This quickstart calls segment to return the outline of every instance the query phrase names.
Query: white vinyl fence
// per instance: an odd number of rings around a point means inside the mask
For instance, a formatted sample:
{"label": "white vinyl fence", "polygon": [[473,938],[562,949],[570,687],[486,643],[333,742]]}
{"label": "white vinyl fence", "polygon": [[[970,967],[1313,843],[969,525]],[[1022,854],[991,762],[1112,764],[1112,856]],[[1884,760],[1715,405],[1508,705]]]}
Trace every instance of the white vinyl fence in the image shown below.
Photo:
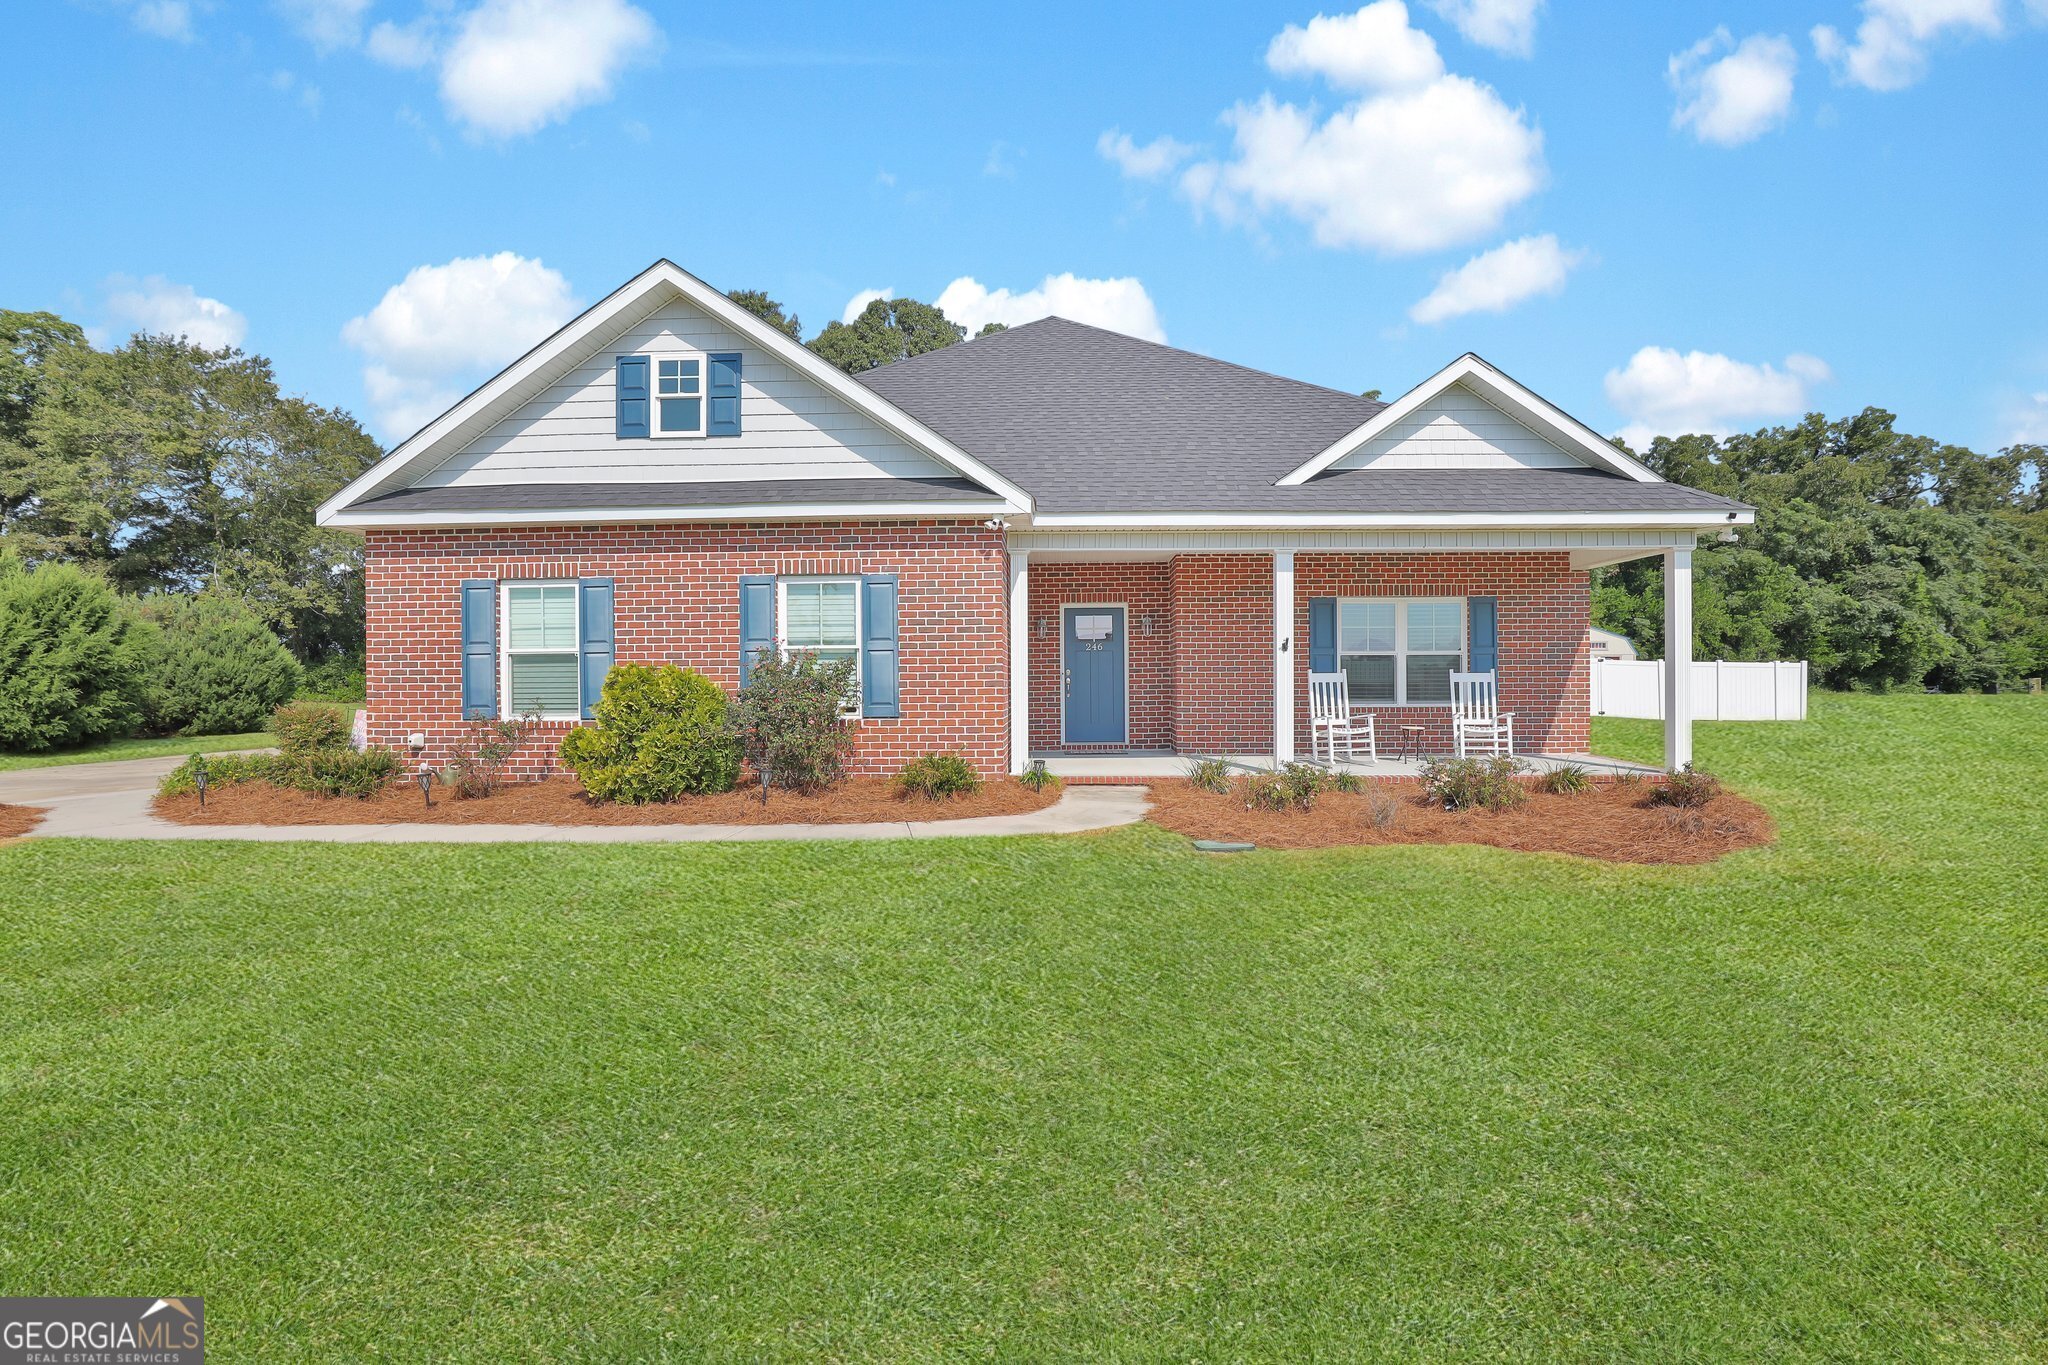
{"label": "white vinyl fence", "polygon": [[[1806,661],[1746,662],[1696,661],[1692,666],[1692,695],[1695,720],[1804,720],[1807,714],[1808,665]],[[1600,715],[1657,719],[1663,716],[1665,661],[1592,660],[1591,712]]]}

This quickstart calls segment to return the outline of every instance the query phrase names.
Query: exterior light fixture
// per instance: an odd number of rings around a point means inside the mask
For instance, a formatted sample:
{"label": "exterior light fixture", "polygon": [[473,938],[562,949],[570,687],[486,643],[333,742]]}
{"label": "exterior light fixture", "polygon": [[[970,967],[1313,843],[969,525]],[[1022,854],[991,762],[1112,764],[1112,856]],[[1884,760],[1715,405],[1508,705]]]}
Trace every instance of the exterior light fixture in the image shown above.
{"label": "exterior light fixture", "polygon": [[206,770],[202,764],[196,767],[194,777],[198,798],[199,805],[202,810],[205,808],[208,783],[208,778]]}
{"label": "exterior light fixture", "polygon": [[422,795],[424,807],[431,809],[431,790],[433,779],[432,771],[423,765],[418,772],[417,781]]}

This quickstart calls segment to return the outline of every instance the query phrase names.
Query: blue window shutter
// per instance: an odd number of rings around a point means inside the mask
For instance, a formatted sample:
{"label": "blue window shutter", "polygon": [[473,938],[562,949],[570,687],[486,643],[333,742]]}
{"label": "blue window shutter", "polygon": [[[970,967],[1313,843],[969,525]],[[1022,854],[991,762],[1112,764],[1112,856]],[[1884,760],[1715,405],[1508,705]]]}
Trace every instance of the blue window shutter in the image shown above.
{"label": "blue window shutter", "polygon": [[615,358],[616,399],[616,435],[617,439],[646,438],[650,435],[650,359],[643,355],[623,355]]}
{"label": "blue window shutter", "polygon": [[1498,648],[1497,597],[1487,596],[1469,598],[1470,637],[1469,668],[1474,673],[1496,672],[1498,663]]}
{"label": "blue window shutter", "polygon": [[614,595],[613,581],[607,578],[584,578],[579,580],[580,666],[581,715],[586,720],[593,718],[593,710],[615,658]]}
{"label": "blue window shutter", "polygon": [[461,585],[461,630],[462,652],[461,677],[462,709],[465,718],[479,716],[495,719],[498,714],[497,662],[497,583],[493,580],[466,580]]}
{"label": "blue window shutter", "polygon": [[776,632],[775,619],[776,579],[772,576],[743,576],[740,580],[740,684],[743,688],[750,679],[754,662],[760,654],[774,649]]}
{"label": "blue window shutter", "polygon": [[1337,600],[1333,597],[1311,597],[1309,601],[1310,647],[1309,671],[1321,673],[1335,672],[1338,668],[1337,647]]}
{"label": "blue window shutter", "polygon": [[864,716],[870,718],[900,718],[898,650],[898,578],[893,575],[867,575],[862,580],[863,655],[862,708]]}
{"label": "blue window shutter", "polygon": [[708,371],[706,389],[709,405],[706,428],[706,436],[737,436],[741,434],[741,388],[742,358],[739,353],[712,353],[707,356]]}

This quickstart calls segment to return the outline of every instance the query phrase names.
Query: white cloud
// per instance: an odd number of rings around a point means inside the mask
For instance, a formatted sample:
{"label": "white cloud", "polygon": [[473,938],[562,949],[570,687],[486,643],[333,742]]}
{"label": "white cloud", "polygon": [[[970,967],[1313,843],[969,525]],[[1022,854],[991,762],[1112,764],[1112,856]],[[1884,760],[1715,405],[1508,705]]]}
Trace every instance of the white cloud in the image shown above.
{"label": "white cloud", "polygon": [[1536,21],[1545,0],[1426,0],[1431,9],[1454,24],[1468,41],[1509,56],[1526,57],[1532,56]]}
{"label": "white cloud", "polygon": [[2008,414],[2009,432],[2004,445],[2035,444],[2048,445],[2048,392],[2037,392],[2011,405]]}
{"label": "white cloud", "polygon": [[894,298],[894,287],[884,287],[879,289],[863,290],[853,296],[848,302],[841,315],[840,321],[850,325],[869,304],[878,300]]}
{"label": "white cloud", "polygon": [[1305,26],[1290,25],[1271,41],[1265,58],[1268,68],[1282,76],[1320,76],[1336,87],[1351,89],[1405,89],[1427,84],[1444,74],[1444,66],[1433,39],[1410,25],[1404,0],[1377,0],[1349,15],[1329,16],[1318,14]]}
{"label": "white cloud", "polygon": [[440,70],[440,90],[451,115],[480,134],[503,138],[532,133],[583,106],[609,98],[616,78],[627,66],[652,56],[662,38],[651,16],[624,0],[485,0],[463,18]]}
{"label": "white cloud", "polygon": [[436,55],[436,37],[431,21],[424,17],[405,25],[399,25],[387,20],[378,23],[369,31],[365,44],[365,51],[372,59],[386,66],[404,69],[416,69],[432,64]]}
{"label": "white cloud", "polygon": [[138,29],[156,36],[183,42],[193,41],[192,10],[189,0],[139,0],[131,12],[131,20]]}
{"label": "white cloud", "polygon": [[934,301],[949,319],[965,327],[971,337],[992,321],[1012,327],[1053,315],[1156,342],[1166,340],[1155,306],[1140,280],[1134,277],[1090,279],[1067,273],[1047,276],[1037,288],[1015,293],[1003,287],[992,291],[970,276],[957,277]]}
{"label": "white cloud", "polygon": [[183,336],[195,344],[212,349],[241,345],[249,326],[245,316],[220,300],[199,295],[191,285],[174,283],[157,274],[140,280],[117,274],[106,279],[104,309],[111,333],[145,332]]}
{"label": "white cloud", "polygon": [[580,305],[564,276],[539,261],[507,251],[414,268],[368,312],[345,323],[341,338],[365,356],[364,383],[376,424],[385,435],[403,436],[419,428],[449,406],[476,381],[499,369],[549,334],[577,311]]}
{"label": "white cloud", "polygon": [[1136,144],[1128,134],[1113,128],[1099,135],[1097,146],[1099,154],[1117,165],[1125,177],[1136,179],[1156,179],[1174,170],[1194,154],[1196,148],[1164,134],[1145,144]]}
{"label": "white cloud", "polygon": [[1502,312],[1523,301],[1538,296],[1554,296],[1563,290],[1569,272],[1585,260],[1585,252],[1563,248],[1553,234],[1516,239],[1483,253],[1440,277],[1433,291],[1409,309],[1409,318],[1420,324],[1433,324],[1476,312]]}
{"label": "white cloud", "polygon": [[1832,377],[1828,366],[1816,356],[1792,354],[1779,366],[1741,362],[1722,354],[1693,351],[1682,354],[1671,348],[1651,346],[1638,350],[1623,368],[1609,371],[1604,380],[1607,399],[1629,421],[1621,435],[1639,451],[1656,435],[1729,434],[1745,424],[1800,415],[1809,409],[1811,390]]}
{"label": "white cloud", "polygon": [[1752,140],[1784,122],[1791,111],[1797,58],[1793,44],[1783,36],[1751,35],[1737,45],[1727,27],[1722,27],[1690,48],[1668,59],[1667,80],[1679,98],[1673,116],[1674,127],[1690,127],[1699,141],[1732,147]]}
{"label": "white cloud", "polygon": [[362,21],[373,0],[274,0],[276,7],[299,32],[322,51],[353,47],[360,41]]}
{"label": "white cloud", "polygon": [[1915,84],[1925,73],[1927,44],[1949,33],[1999,34],[2003,29],[2002,0],[1861,0],[1862,18],[1851,40],[1829,25],[1816,26],[1810,34],[1817,54],[1832,69],[1838,81],[1880,91],[1893,91]]}
{"label": "white cloud", "polygon": [[1545,179],[1541,135],[1484,84],[1449,74],[1419,89],[1379,95],[1346,106],[1319,123],[1313,112],[1264,96],[1224,114],[1236,142],[1232,160],[1195,162],[1181,177],[1181,190],[1198,211],[1211,211],[1229,223],[1277,209],[1307,223],[1319,245],[1406,253],[1437,250],[1497,229],[1507,211],[1537,191]]}

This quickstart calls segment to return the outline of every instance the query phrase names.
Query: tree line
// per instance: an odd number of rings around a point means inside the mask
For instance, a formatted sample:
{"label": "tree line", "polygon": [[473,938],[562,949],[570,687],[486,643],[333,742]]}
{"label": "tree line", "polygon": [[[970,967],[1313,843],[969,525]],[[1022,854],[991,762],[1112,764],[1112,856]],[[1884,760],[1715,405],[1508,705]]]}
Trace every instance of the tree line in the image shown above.
{"label": "tree line", "polygon": [[[1817,682],[1835,688],[2011,689],[2048,672],[2048,489],[2043,446],[2018,444],[1991,455],[1896,430],[1894,414],[1872,407],[1836,421],[1814,413],[1797,423],[1722,438],[1700,435],[1656,439],[1642,459],[1666,478],[1756,506],[1756,524],[1704,545],[1694,558],[1695,658],[1728,660],[1807,659]],[[1594,623],[1629,637],[1645,657],[1663,657],[1662,568],[1653,558],[1597,571],[1593,593]]]}

